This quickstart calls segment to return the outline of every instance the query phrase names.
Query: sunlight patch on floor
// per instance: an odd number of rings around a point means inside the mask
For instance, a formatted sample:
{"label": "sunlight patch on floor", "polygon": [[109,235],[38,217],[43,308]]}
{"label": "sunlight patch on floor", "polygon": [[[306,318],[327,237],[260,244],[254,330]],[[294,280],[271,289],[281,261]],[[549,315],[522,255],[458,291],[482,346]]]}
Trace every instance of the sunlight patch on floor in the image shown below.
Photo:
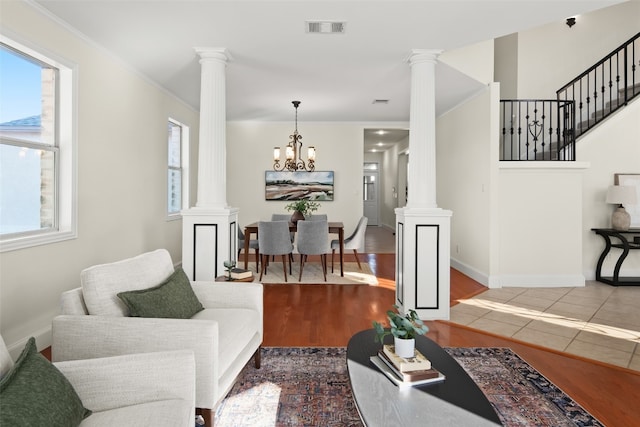
{"label": "sunlight patch on floor", "polygon": [[636,331],[618,327],[589,322],[564,315],[559,315],[528,308],[477,298],[472,299],[459,300],[460,304],[491,310],[497,312],[544,322],[558,326],[577,329],[581,331],[593,333],[615,338],[628,340],[636,343],[640,343],[640,331]]}

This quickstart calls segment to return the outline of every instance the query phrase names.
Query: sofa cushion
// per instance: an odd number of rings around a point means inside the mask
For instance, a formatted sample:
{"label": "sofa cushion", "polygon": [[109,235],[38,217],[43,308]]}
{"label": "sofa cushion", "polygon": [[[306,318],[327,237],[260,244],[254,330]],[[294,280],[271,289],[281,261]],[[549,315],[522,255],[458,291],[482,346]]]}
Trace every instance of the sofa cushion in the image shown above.
{"label": "sofa cushion", "polygon": [[132,317],[171,318],[177,318],[188,319],[200,311],[204,310],[204,308],[196,296],[188,278],[182,268],[178,268],[166,281],[159,285],[148,289],[138,290],[118,293],[117,295],[127,306]]}
{"label": "sofa cushion", "polygon": [[91,415],[90,411],[84,407],[79,397],[69,382],[60,371],[41,355],[37,350],[34,337],[31,337],[12,369],[0,380],[0,425],[13,426],[23,425],[34,426],[78,426],[83,419]]}
{"label": "sofa cushion", "polygon": [[128,310],[125,304],[117,297],[118,293],[134,290],[145,289],[162,283],[175,271],[169,253],[164,248],[155,251],[142,254],[135,257],[112,263],[93,266],[81,271],[81,282],[84,300],[90,315],[116,316],[127,316]]}
{"label": "sofa cushion", "polygon": [[188,401],[175,399],[157,401],[117,408],[106,411],[96,412],[93,415],[82,422],[81,427],[95,427],[134,426],[172,427],[189,425],[194,426],[195,424],[191,417],[193,411],[193,407]]}

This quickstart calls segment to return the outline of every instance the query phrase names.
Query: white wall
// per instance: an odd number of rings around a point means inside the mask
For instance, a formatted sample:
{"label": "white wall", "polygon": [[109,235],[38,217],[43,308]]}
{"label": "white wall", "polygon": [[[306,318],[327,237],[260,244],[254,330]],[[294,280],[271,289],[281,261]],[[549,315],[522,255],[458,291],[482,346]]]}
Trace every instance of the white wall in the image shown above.
{"label": "white wall", "polygon": [[631,1],[578,16],[576,24],[570,28],[562,20],[528,31],[518,33],[518,88],[517,97],[521,99],[555,99],[556,91],[634,35],[638,32],[640,18],[640,1]]}
{"label": "white wall", "polygon": [[486,59],[494,57],[494,43],[492,39],[449,51],[442,52],[437,61],[445,63],[473,78],[481,83],[488,84],[494,81],[494,69],[493,62]]}
{"label": "white wall", "polygon": [[[0,17],[0,28],[3,34],[24,44],[50,52],[78,66],[77,120],[78,210],[78,239],[0,254],[0,330],[7,344],[14,349],[20,347],[29,336],[36,336],[39,348],[50,345],[49,332],[52,318],[59,313],[59,298],[63,291],[79,286],[80,270],[95,264],[113,261],[158,248],[168,248],[175,263],[181,260],[181,221],[166,221],[167,143],[167,118],[172,117],[191,127],[192,153],[197,151],[198,114],[161,89],[150,83],[104,52],[40,13],[24,2],[3,2]],[[197,164],[192,160],[192,169],[196,170]],[[191,187],[195,191],[195,178]]]}
{"label": "white wall", "polygon": [[[595,269],[598,258],[605,246],[603,239],[592,232],[590,228],[606,228],[611,226],[611,215],[615,206],[605,203],[607,187],[614,184],[614,173],[640,173],[640,99],[636,98],[632,103],[622,109],[613,117],[605,121],[580,139],[577,148],[578,160],[590,162],[591,166],[585,174],[583,200],[583,246],[582,251],[584,274],[587,279],[595,280]],[[640,276],[640,251],[631,251],[623,265],[621,273],[628,276]],[[617,258],[617,254],[605,262],[603,270],[604,275],[611,275],[614,263]]]}
{"label": "white wall", "polygon": [[[265,170],[273,170],[273,148],[277,146],[284,147],[289,141],[289,136],[293,130],[293,123],[228,122],[227,127],[227,197],[229,205],[239,208],[239,222],[241,226],[260,220],[269,220],[272,213],[289,213],[285,208],[287,202],[265,200]],[[334,171],[334,201],[320,202],[321,208],[315,213],[327,213],[330,221],[343,221],[347,235],[353,230],[363,213],[362,190],[361,186],[363,169],[363,125],[348,123],[326,123],[298,122],[298,131],[303,137],[303,157],[306,161],[306,146],[316,146],[316,170],[321,171],[329,170]]]}
{"label": "white wall", "polygon": [[496,161],[492,157],[492,143],[497,147],[495,129],[492,123],[495,119],[492,104],[496,102],[499,92],[499,85],[492,85],[465,103],[450,111],[437,119],[437,202],[439,207],[453,211],[451,222],[451,251],[452,265],[477,280],[486,283],[490,269],[491,215],[492,168],[496,169]]}

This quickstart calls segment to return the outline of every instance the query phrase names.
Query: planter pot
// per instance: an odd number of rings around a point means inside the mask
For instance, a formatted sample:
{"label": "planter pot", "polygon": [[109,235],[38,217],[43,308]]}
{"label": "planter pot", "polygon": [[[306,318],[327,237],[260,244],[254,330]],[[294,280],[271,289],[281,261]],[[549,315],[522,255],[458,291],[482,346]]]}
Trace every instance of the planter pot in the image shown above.
{"label": "planter pot", "polygon": [[414,357],[415,353],[415,339],[403,339],[395,337],[394,338],[395,353],[399,356],[405,358],[410,358]]}
{"label": "planter pot", "polygon": [[300,212],[295,210],[291,217],[291,222],[296,225],[299,220],[303,220],[305,219],[304,215]]}

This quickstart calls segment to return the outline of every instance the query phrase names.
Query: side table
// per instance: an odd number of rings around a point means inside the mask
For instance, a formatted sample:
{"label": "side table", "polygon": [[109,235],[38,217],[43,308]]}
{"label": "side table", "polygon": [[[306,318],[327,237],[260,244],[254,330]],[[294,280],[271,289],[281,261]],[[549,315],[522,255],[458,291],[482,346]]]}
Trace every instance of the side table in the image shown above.
{"label": "side table", "polygon": [[216,282],[223,282],[227,281],[234,282],[253,282],[255,277],[253,274],[251,276],[246,278],[240,279],[234,279],[228,280],[228,278],[226,275],[218,276],[215,279]]}
{"label": "side table", "polygon": [[[640,286],[640,277],[620,277],[620,269],[624,260],[625,260],[631,250],[640,250],[640,244],[638,240],[640,237],[640,228],[633,228],[623,231],[612,229],[593,228],[592,231],[601,236],[605,241],[606,245],[598,260],[596,270],[596,280],[614,286]],[[617,248],[622,250],[615,264],[613,276],[602,276],[601,272],[604,261],[612,248]],[[617,240],[612,242],[612,238]]]}

